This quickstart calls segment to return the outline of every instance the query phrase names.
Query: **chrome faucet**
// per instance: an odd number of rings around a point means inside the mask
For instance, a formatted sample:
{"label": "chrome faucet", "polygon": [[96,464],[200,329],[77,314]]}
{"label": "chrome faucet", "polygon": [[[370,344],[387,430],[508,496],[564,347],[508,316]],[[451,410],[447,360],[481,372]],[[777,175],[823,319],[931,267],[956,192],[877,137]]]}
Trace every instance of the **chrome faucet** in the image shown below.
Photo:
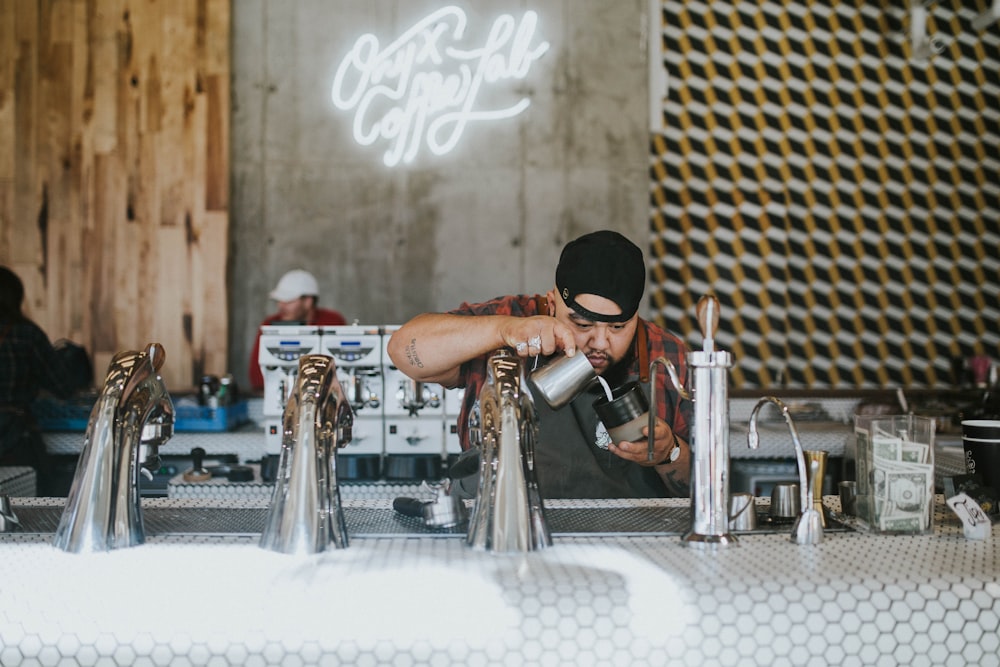
{"label": "chrome faucet", "polygon": [[159,371],[165,359],[165,352],[158,343],[150,343],[144,351],[120,351],[111,361],[103,387],[91,413],[82,450],[64,509],[54,539],[54,546],[69,552],[99,552],[142,544],[145,540],[139,493],[140,473],[152,478],[151,471],[160,468],[159,449],[172,435],[174,420],[173,404]]}
{"label": "chrome faucet", "polygon": [[823,514],[814,506],[813,499],[814,490],[809,485],[810,480],[813,484],[821,484],[822,477],[819,473],[819,461],[811,460],[811,474],[807,474],[805,454],[796,427],[786,404],[775,396],[765,396],[760,399],[752,410],[749,422],[748,439],[748,446],[755,450],[759,445],[759,435],[757,429],[757,418],[759,409],[769,402],[778,407],[789,429],[795,450],[799,477],[800,505],[800,513],[793,526],[791,539],[801,545],[817,544],[823,540]]}
{"label": "chrome faucet", "polygon": [[347,548],[348,537],[336,472],[336,449],[347,445],[352,439],[353,414],[348,397],[339,383],[333,358],[326,355],[312,354],[301,357],[294,387],[283,408],[283,434],[277,473],[267,518],[260,542],[261,548],[288,554],[312,554],[324,551],[331,545],[335,548]]}
{"label": "chrome faucet", "polygon": [[537,413],[526,383],[524,361],[505,348],[493,352],[487,363],[487,377],[479,396],[478,432],[481,442],[470,443],[480,448],[480,470],[478,490],[469,523],[466,542],[473,548],[498,552],[521,552],[539,550],[552,545],[551,535],[545,517],[544,508],[535,470],[534,449],[538,434]]}

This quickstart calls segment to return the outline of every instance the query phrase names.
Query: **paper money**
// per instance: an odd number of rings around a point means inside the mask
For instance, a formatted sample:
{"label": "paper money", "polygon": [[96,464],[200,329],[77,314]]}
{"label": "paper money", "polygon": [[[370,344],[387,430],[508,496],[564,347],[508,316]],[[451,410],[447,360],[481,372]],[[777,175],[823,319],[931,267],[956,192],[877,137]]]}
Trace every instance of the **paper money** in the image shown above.
{"label": "paper money", "polygon": [[930,528],[934,489],[934,474],[930,445],[909,439],[905,430],[898,435],[876,429],[871,435],[870,460],[865,457],[866,474],[870,475],[871,504],[870,509],[872,523],[882,531],[907,533],[922,532]]}

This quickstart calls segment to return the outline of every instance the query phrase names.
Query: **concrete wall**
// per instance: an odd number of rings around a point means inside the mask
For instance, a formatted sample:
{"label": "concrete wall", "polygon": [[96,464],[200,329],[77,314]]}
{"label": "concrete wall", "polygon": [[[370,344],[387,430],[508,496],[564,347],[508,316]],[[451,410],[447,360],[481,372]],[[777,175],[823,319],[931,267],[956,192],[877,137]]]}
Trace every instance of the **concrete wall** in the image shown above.
{"label": "concrete wall", "polygon": [[479,102],[503,107],[525,96],[532,104],[516,118],[469,124],[455,150],[439,157],[422,150],[410,164],[388,167],[381,161],[388,142],[363,147],[352,139],[353,114],[332,105],[330,91],[339,64],[361,33],[374,33],[383,47],[438,7],[438,3],[409,0],[299,0],[292,2],[241,0],[232,6],[232,184],[230,276],[231,293],[230,368],[244,383],[248,352],[259,320],[273,309],[266,294],[284,271],[298,266],[312,271],[320,281],[321,302],[364,324],[398,324],[418,313],[507,293],[544,291],[550,287],[559,250],[572,236],[604,226],[620,230],[644,247],[648,238],[649,162],[647,44],[647,3],[643,0],[532,0],[480,0],[460,4],[468,20],[461,46],[472,48],[484,45],[490,23],[507,13],[519,23],[529,8],[539,14],[532,44],[551,43],[522,81],[502,81],[484,89]]}

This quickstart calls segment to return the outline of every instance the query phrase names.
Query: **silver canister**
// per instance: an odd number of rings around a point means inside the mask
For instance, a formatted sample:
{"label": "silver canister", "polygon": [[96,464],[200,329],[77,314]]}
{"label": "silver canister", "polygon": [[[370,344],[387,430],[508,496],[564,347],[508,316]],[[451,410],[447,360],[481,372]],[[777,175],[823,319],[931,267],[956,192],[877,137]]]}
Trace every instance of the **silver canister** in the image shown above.
{"label": "silver canister", "polygon": [[771,496],[770,514],[772,519],[781,520],[793,520],[798,516],[802,509],[799,485],[794,483],[776,483],[772,489]]}
{"label": "silver canister", "polygon": [[739,532],[748,532],[756,530],[758,526],[755,498],[753,494],[745,492],[739,492],[730,494],[729,503],[729,528],[734,531]]}
{"label": "silver canister", "polygon": [[553,409],[558,409],[569,403],[591,384],[597,380],[597,376],[587,356],[578,350],[573,356],[561,356],[554,359],[544,366],[531,374],[529,380],[546,402]]}

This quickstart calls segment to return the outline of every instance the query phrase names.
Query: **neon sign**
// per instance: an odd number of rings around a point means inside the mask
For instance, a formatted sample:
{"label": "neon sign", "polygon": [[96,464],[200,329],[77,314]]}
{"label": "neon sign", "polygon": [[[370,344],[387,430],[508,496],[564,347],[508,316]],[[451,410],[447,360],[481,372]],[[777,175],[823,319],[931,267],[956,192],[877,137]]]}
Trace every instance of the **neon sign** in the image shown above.
{"label": "neon sign", "polygon": [[360,36],[337,68],[331,92],[332,103],[339,109],[354,112],[353,137],[360,145],[369,146],[382,139],[390,144],[383,156],[384,163],[390,167],[413,161],[423,147],[436,155],[446,154],[456,146],[470,122],[512,118],[528,108],[530,100],[524,96],[509,106],[481,108],[476,104],[482,91],[505,81],[524,79],[535,61],[550,48],[546,40],[533,45],[538,18],[536,12],[527,11],[518,23],[512,15],[503,14],[494,21],[482,46],[467,47],[461,43],[468,23],[464,11],[456,6],[447,6],[432,13],[415,24],[394,41],[380,49],[378,37],[370,33]]}

